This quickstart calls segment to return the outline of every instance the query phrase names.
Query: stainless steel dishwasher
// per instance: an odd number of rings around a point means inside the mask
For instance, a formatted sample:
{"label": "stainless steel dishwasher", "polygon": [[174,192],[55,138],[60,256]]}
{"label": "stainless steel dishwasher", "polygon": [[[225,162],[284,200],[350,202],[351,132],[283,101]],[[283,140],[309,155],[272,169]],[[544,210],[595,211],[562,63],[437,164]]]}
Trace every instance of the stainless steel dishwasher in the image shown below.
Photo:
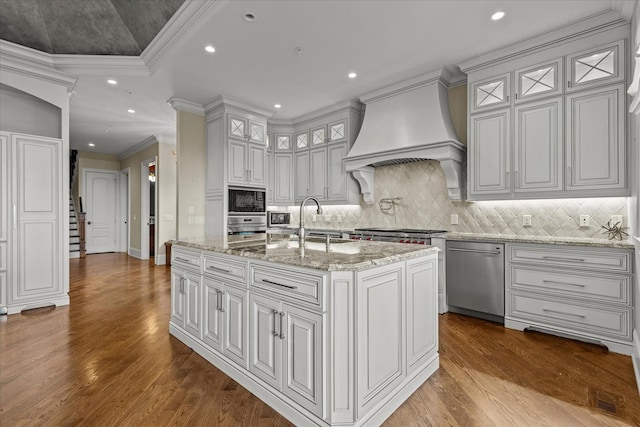
{"label": "stainless steel dishwasher", "polygon": [[447,241],[446,250],[446,279],[447,301],[450,311],[504,323],[504,245],[499,243],[456,241]]}

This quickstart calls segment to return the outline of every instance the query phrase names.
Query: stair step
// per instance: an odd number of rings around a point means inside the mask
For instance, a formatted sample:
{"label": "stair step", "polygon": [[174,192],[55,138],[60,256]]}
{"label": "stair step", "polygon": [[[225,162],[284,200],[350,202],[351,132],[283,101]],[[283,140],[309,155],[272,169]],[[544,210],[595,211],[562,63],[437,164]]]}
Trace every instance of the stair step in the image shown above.
{"label": "stair step", "polygon": [[77,244],[81,243],[80,242],[80,237],[78,236],[70,236],[69,241],[70,245],[78,243]]}
{"label": "stair step", "polygon": [[71,251],[79,251],[80,249],[80,244],[78,243],[74,243],[76,244],[70,244],[69,249]]}

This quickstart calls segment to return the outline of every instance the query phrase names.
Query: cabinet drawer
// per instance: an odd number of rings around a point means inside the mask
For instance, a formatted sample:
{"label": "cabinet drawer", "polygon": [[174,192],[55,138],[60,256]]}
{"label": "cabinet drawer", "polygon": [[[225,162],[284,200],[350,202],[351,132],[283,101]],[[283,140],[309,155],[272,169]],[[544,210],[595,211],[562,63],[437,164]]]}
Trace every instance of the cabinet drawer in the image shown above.
{"label": "cabinet drawer", "polygon": [[631,341],[631,308],[597,308],[549,297],[526,295],[515,293],[508,293],[509,301],[507,315],[515,320],[524,319],[551,326],[555,326],[578,332],[584,336],[592,335],[600,337],[615,338],[627,341]]}
{"label": "cabinet drawer", "polygon": [[534,247],[516,246],[512,245],[509,252],[509,258],[511,262],[522,262],[542,264],[546,266],[562,266],[595,270],[604,270],[618,272],[631,272],[631,251],[625,251],[603,248],[594,249],[565,246],[556,246],[546,245],[538,247]]}
{"label": "cabinet drawer", "polygon": [[203,259],[203,273],[208,274],[222,275],[223,277],[233,279],[239,282],[246,286],[248,263],[231,258],[209,253],[205,253]]}
{"label": "cabinet drawer", "polygon": [[512,290],[519,290],[541,292],[562,296],[580,298],[600,302],[620,303],[627,305],[631,305],[631,292],[630,277],[621,275],[603,276],[595,276],[586,272],[577,273],[573,271],[553,270],[543,270],[518,266],[511,266],[510,271],[510,279],[508,285]]}
{"label": "cabinet drawer", "polygon": [[172,255],[172,266],[180,266],[188,268],[194,268],[200,270],[201,262],[200,251],[184,249],[185,248],[176,248],[176,246],[173,246]]}
{"label": "cabinet drawer", "polygon": [[324,274],[315,274],[305,271],[284,269],[261,264],[251,266],[251,275],[250,286],[254,288],[264,289],[277,294],[290,297],[318,305],[322,305],[322,294],[326,277]]}
{"label": "cabinet drawer", "polygon": [[0,271],[5,271],[7,268],[7,244],[6,242],[2,242],[1,244],[0,242]]}

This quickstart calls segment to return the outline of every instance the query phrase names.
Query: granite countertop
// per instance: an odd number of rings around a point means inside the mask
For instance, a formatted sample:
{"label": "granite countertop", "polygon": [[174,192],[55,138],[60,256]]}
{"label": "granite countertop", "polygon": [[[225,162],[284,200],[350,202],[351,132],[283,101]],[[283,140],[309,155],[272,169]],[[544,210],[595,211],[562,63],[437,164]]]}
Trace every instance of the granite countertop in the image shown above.
{"label": "granite countertop", "polygon": [[634,245],[632,241],[628,240],[610,240],[603,238],[587,238],[565,237],[541,236],[526,236],[502,234],[458,233],[454,232],[436,234],[434,237],[440,237],[449,240],[463,240],[486,241],[503,242],[548,244],[581,246],[600,247],[628,249],[633,249]]}
{"label": "granite countertop", "polygon": [[399,244],[386,242],[358,241],[331,239],[329,250],[327,250],[325,238],[308,237],[303,248],[300,247],[296,236],[266,234],[268,235],[254,235],[249,238],[245,236],[224,236],[203,241],[192,241],[176,240],[173,244],[196,249],[228,254],[259,260],[328,271],[357,271],[437,252],[437,248],[429,245]]}

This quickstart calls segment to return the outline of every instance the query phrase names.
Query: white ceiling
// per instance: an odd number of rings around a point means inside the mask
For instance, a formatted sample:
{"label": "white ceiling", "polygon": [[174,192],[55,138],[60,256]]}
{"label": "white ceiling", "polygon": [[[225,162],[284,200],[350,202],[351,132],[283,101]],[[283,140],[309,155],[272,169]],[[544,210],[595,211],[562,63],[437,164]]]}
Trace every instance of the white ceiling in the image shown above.
{"label": "white ceiling", "polygon": [[[79,150],[118,154],[154,135],[167,142],[175,142],[175,112],[165,101],[174,97],[205,105],[221,94],[272,112],[274,119],[291,119],[415,75],[448,66],[609,9],[632,11],[636,0],[542,0],[496,1],[492,0],[406,1],[310,1],[264,1],[225,1],[210,18],[194,27],[181,41],[169,49],[156,71],[149,76],[120,75],[113,71],[80,75],[71,104],[71,147]],[[506,11],[506,17],[497,23],[490,20],[491,13],[499,9]],[[252,12],[258,18],[252,23],[243,22],[242,14]],[[206,44],[215,45],[217,52],[208,55],[203,49]],[[106,78],[118,79],[118,86],[107,85]],[[347,72],[359,73],[356,79],[347,79]],[[282,104],[282,109],[275,110],[274,103]],[[136,114],[127,113],[128,108],[136,109]],[[89,142],[96,143],[94,148],[87,147]]]}

